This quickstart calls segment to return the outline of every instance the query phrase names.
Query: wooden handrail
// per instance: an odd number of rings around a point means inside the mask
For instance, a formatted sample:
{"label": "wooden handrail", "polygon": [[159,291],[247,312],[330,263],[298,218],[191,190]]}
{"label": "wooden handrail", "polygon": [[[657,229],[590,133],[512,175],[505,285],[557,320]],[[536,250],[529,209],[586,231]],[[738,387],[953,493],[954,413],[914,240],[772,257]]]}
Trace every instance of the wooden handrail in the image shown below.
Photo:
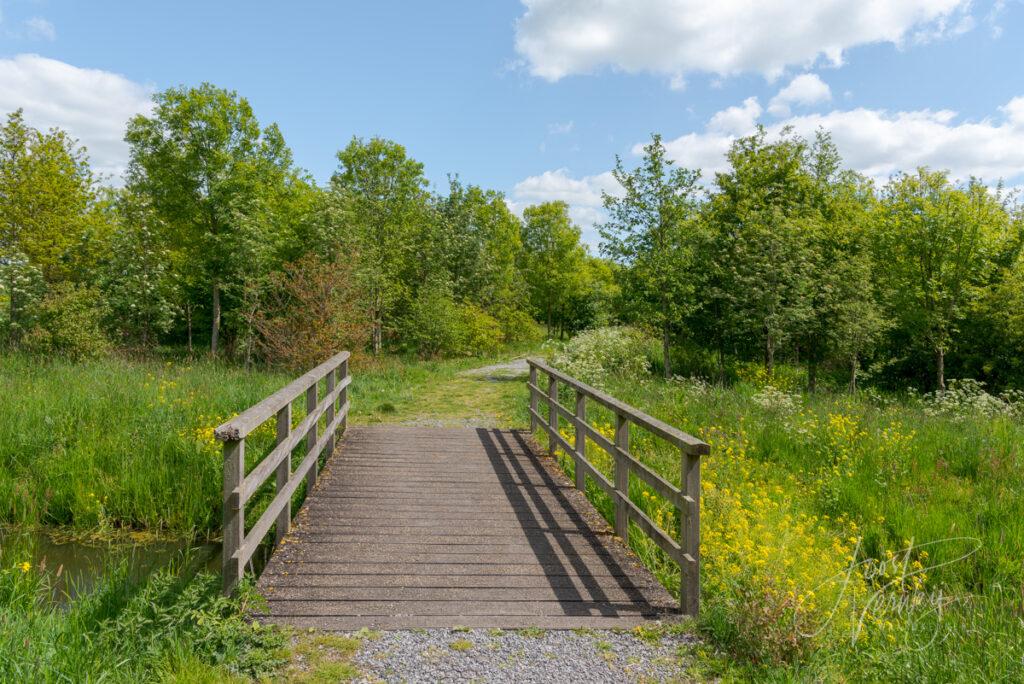
{"label": "wooden handrail", "polygon": [[[223,589],[226,594],[231,592],[244,574],[245,567],[271,528],[275,528],[275,545],[289,532],[291,521],[291,499],[304,477],[309,492],[316,483],[319,459],[324,450],[329,455],[333,452],[336,435],[345,430],[349,410],[348,391],[351,380],[348,369],[349,351],[338,354],[217,428],[213,434],[223,443]],[[260,424],[276,418],[276,445],[249,473],[245,474],[245,440]],[[277,493],[247,535],[245,532],[245,504],[273,474]],[[292,430],[292,402],[304,394],[306,398],[306,417]],[[307,453],[293,473],[291,469],[291,452],[304,441]],[[325,418],[327,424],[323,436],[318,435],[320,418]],[[325,390],[321,398],[318,385],[326,378]]]}
{"label": "wooden handrail", "polygon": [[[614,501],[616,534],[628,543],[629,523],[634,523],[681,567],[680,608],[685,615],[697,616],[699,609],[699,566],[700,456],[711,452],[708,444],[535,359],[528,359],[530,370],[528,388],[530,392],[529,409],[532,432],[541,427],[548,436],[548,450],[552,455],[558,447],[574,460],[576,488],[585,493],[587,476]],[[682,488],[676,487],[629,452],[631,422],[680,449]],[[679,543],[656,525],[629,497],[630,474],[637,477],[672,504],[680,513]],[[586,402],[589,397],[615,414],[615,438],[610,441],[586,421]],[[586,458],[588,439],[614,458],[614,477],[610,480]],[[575,391],[575,411],[571,411],[557,400],[559,381]],[[571,422],[575,430],[575,444],[571,446],[558,429],[560,416]],[[547,375],[547,387],[543,388],[539,380],[540,371]],[[540,401],[547,403],[547,417],[538,410]]]}

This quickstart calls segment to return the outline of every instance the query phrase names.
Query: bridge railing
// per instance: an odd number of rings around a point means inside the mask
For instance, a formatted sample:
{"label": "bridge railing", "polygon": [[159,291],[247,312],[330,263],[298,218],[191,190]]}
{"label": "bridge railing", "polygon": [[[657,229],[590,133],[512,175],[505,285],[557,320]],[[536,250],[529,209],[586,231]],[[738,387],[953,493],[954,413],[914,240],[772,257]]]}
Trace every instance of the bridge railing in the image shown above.
{"label": "bridge railing", "polygon": [[[215,437],[223,443],[223,584],[225,593],[231,592],[243,575],[246,566],[271,528],[275,527],[275,545],[290,531],[292,498],[304,478],[309,492],[316,483],[320,455],[325,451],[329,456],[333,451],[337,434],[345,430],[349,408],[347,388],[351,382],[348,366],[349,352],[343,351],[215,429]],[[261,425],[276,416],[275,447],[246,475],[245,438]],[[275,475],[276,495],[246,535],[245,529],[245,505],[271,475]],[[304,394],[306,399],[306,415],[299,424],[292,428],[292,403]],[[305,440],[305,455],[293,472],[291,468],[292,451]],[[318,434],[321,417],[325,419],[326,426],[322,435]],[[322,396],[319,390],[322,380],[325,386]]]}
{"label": "bridge railing", "polygon": [[[539,426],[547,433],[549,453],[559,447],[574,460],[575,468],[575,486],[585,493],[587,476],[613,500],[615,513],[614,527],[616,534],[628,543],[629,522],[633,522],[678,564],[681,572],[680,607],[684,614],[696,616],[699,609],[699,573],[700,457],[711,452],[708,444],[636,409],[537,360],[529,359],[529,376],[531,432]],[[680,450],[681,487],[676,487],[630,453],[630,426],[631,422]],[[630,474],[634,476],[670,502],[679,512],[679,542],[655,524],[629,497]],[[587,402],[588,398],[611,411],[615,417],[614,440],[609,440],[587,421]],[[614,477],[611,481],[587,459],[587,440],[606,451],[614,461]],[[569,387],[575,394],[575,410],[571,411],[559,402],[559,382]],[[570,445],[559,431],[560,416],[575,428],[574,444]],[[548,407],[546,419],[537,409],[542,400]],[[539,381],[540,372],[547,376],[546,388],[542,388]]]}

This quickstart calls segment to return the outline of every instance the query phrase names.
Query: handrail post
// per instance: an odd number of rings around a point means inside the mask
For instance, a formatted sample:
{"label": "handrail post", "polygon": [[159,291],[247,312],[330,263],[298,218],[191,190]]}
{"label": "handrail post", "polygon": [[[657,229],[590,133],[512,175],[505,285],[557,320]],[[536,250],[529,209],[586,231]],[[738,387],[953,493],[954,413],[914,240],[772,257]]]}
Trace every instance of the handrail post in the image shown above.
{"label": "handrail post", "polygon": [[584,427],[586,420],[586,395],[582,392],[576,389],[575,420],[575,450],[576,454],[575,473],[575,485],[578,490],[585,492],[585,482],[586,472],[582,465],[586,460],[586,433]]}
{"label": "handrail post", "polygon": [[555,407],[555,403],[557,403],[559,394],[557,380],[553,375],[549,375],[548,388],[548,423],[551,429],[548,435],[549,447],[548,449],[549,455],[554,455],[557,443],[555,437],[559,432],[559,415]]}
{"label": "handrail post", "polygon": [[[291,402],[278,411],[276,417],[276,437],[275,446],[283,443],[290,436],[292,419]],[[275,545],[279,544],[290,531],[290,524],[291,508],[290,503],[282,509],[275,523]],[[291,456],[289,452],[276,468],[275,477],[276,492],[280,493],[287,485],[291,476]]]}
{"label": "handrail post", "polygon": [[223,590],[226,595],[230,594],[243,575],[244,566],[239,560],[237,553],[241,547],[244,539],[244,507],[241,501],[240,485],[244,476],[245,460],[244,452],[245,440],[226,440],[223,445],[223,524],[222,569]]}
{"label": "handrail post", "polygon": [[629,450],[629,422],[627,416],[616,412],[616,417],[614,439],[615,446],[614,475],[614,484],[617,495],[615,499],[615,533],[628,545],[628,511],[624,500],[629,498],[629,467],[623,453]]}
{"label": "handrail post", "polygon": [[[336,398],[332,398],[327,407],[325,413],[326,419],[325,423],[328,427],[333,425],[336,408]],[[333,454],[335,445],[335,439],[336,431],[334,427],[330,427],[331,431],[327,439],[328,440],[325,446],[325,450],[328,458]],[[328,396],[332,393],[336,385],[336,375],[334,369],[327,374],[326,383],[326,391]]]}
{"label": "handrail post", "polygon": [[[313,414],[317,408],[318,402],[318,383],[314,382],[306,391],[306,407],[307,415]],[[306,440],[306,453],[308,454],[314,451],[318,439],[319,426],[318,422],[314,422],[309,429]],[[308,496],[316,484],[319,462],[314,462],[307,475],[306,491]]]}
{"label": "handrail post", "polygon": [[[338,375],[338,382],[344,382],[349,377],[349,363],[347,357],[340,365],[337,371]],[[348,388],[346,387],[341,390],[338,401],[339,409],[342,409],[348,401]],[[343,435],[347,427],[347,413],[342,418],[339,424],[339,431]]]}
{"label": "handrail post", "polygon": [[700,460],[699,456],[682,451],[682,487],[690,500],[685,502],[680,517],[681,560],[680,609],[683,614],[696,617],[699,610],[700,526],[699,522],[701,489],[700,480]]}
{"label": "handrail post", "polygon": [[[538,409],[538,401],[537,392],[531,388],[530,393],[529,405],[531,410],[530,417],[530,430],[531,434],[537,430],[538,426],[538,422],[536,416]],[[529,373],[529,383],[535,387],[539,387],[538,380],[538,368],[531,363]]]}

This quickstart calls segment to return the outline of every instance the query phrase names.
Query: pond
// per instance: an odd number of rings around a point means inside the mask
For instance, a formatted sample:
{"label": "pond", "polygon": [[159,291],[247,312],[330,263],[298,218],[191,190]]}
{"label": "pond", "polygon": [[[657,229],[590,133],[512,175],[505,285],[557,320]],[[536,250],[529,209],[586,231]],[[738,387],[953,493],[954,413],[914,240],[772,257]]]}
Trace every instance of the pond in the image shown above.
{"label": "pond", "polygon": [[92,542],[66,539],[45,530],[0,530],[0,564],[6,566],[28,562],[38,571],[44,572],[50,577],[53,602],[64,604],[94,589],[112,569],[126,562],[129,576],[134,581],[144,581],[153,571],[176,564],[184,575],[192,575],[201,571],[219,572],[221,565],[221,546],[219,542],[176,540]]}

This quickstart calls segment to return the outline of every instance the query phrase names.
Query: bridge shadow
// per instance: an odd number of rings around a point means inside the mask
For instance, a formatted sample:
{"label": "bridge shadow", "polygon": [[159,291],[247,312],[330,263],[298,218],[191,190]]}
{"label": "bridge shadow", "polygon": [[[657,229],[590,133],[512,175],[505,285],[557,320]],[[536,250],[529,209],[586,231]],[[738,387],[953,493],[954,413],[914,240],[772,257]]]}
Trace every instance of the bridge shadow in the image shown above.
{"label": "bridge shadow", "polygon": [[[667,610],[652,605],[641,589],[631,579],[630,570],[622,566],[565,494],[566,485],[556,480],[540,460],[519,431],[508,432],[495,429],[477,428],[476,432],[526,539],[565,615],[570,616],[629,616],[661,617]],[[606,590],[616,586],[630,601],[613,600]],[[517,449],[509,441],[509,435],[515,440]]]}

